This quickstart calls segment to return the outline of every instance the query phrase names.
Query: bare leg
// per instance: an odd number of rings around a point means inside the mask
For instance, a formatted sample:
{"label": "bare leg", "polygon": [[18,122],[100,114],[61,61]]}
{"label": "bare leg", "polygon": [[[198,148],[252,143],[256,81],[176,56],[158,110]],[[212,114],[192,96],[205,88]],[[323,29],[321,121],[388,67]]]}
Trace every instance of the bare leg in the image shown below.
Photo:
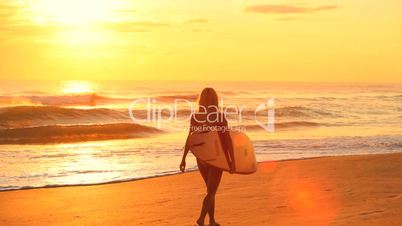
{"label": "bare leg", "polygon": [[219,185],[221,180],[222,174],[222,170],[216,168],[212,168],[209,172],[208,190],[209,200],[209,207],[208,212],[210,221],[210,225],[213,226],[218,225],[215,220],[215,196]]}
{"label": "bare leg", "polygon": [[216,226],[220,225],[216,223],[214,214],[215,206],[215,195],[219,186],[222,175],[222,170],[202,164],[199,163],[199,168],[202,175],[207,186],[207,194],[204,198],[202,206],[200,215],[197,221],[197,224],[201,226],[204,225],[204,221],[207,214],[209,215],[210,221],[210,225],[212,226]]}
{"label": "bare leg", "polygon": [[197,221],[197,224],[201,226],[204,225],[205,225],[204,222],[207,212],[208,214],[210,203],[210,197],[208,193],[204,198],[203,203],[201,210],[200,216],[199,217]]}
{"label": "bare leg", "polygon": [[[208,211],[209,204],[208,202],[209,200],[208,195],[206,195],[203,200],[201,211],[200,215],[197,221],[197,224],[201,226],[205,225],[204,223],[205,217]],[[206,185],[207,186],[208,186],[209,168],[205,163],[203,163],[197,159],[197,164],[200,172]]]}

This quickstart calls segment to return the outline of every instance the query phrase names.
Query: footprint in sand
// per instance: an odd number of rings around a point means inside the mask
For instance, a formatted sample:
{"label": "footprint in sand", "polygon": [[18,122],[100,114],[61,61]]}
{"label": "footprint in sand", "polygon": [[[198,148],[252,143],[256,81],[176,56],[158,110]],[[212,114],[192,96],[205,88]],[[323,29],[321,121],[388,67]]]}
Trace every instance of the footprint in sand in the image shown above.
{"label": "footprint in sand", "polygon": [[381,213],[385,211],[379,210],[375,210],[377,211],[363,212],[358,215],[369,215],[377,213]]}

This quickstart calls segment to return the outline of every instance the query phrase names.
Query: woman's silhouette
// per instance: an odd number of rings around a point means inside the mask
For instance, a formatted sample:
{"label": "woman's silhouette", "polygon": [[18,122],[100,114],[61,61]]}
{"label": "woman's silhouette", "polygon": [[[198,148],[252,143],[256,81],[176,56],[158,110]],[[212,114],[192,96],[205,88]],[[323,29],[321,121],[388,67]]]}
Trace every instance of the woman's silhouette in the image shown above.
{"label": "woman's silhouette", "polygon": [[[193,132],[208,131],[215,130],[219,132],[220,139],[227,158],[232,172],[234,171],[234,164],[232,143],[229,134],[227,121],[224,115],[219,112],[218,103],[218,97],[214,89],[210,88],[204,88],[199,97],[199,110],[191,116],[191,121],[189,135]],[[204,220],[208,212],[211,226],[220,226],[215,220],[214,212],[215,206],[215,197],[222,175],[222,170],[213,166],[207,164],[197,159],[197,165],[207,187],[207,194],[204,198],[200,215],[196,223],[201,226],[204,225]],[[180,165],[180,169],[183,173],[186,165],[185,161],[189,148],[186,142],[182,160]]]}

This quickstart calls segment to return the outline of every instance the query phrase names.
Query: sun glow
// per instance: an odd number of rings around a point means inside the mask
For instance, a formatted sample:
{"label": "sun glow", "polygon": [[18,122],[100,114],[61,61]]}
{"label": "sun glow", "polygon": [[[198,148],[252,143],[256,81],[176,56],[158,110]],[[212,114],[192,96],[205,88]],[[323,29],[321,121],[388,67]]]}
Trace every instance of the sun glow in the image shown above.
{"label": "sun glow", "polygon": [[62,92],[66,94],[77,94],[90,93],[94,91],[91,84],[89,82],[83,81],[67,81],[69,82],[64,82],[62,86]]}
{"label": "sun glow", "polygon": [[88,29],[70,29],[72,30],[68,30],[60,31],[58,34],[58,40],[65,44],[70,45],[84,45],[88,47],[102,43],[106,43],[107,42],[109,37],[107,33],[103,31],[94,30]]}
{"label": "sun glow", "polygon": [[113,9],[113,1],[103,0],[41,0],[31,3],[31,7],[34,13],[33,21],[40,21],[42,24],[44,21],[51,22],[56,22],[65,24],[70,25],[75,25],[84,26],[92,24],[96,22],[108,20],[111,16]]}

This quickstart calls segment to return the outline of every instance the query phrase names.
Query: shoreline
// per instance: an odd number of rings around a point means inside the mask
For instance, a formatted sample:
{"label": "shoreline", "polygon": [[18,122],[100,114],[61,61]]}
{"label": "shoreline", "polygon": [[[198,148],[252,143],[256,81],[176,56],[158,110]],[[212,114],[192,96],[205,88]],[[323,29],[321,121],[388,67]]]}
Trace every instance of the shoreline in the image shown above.
{"label": "shoreline", "polygon": [[[259,163],[257,173],[250,175],[241,175],[224,173],[216,198],[216,215],[218,222],[224,225],[317,225],[374,225],[398,225],[402,220],[402,194],[400,189],[402,185],[402,153],[357,155],[278,161]],[[126,182],[87,186],[68,186],[53,188],[19,190],[0,192],[0,225],[63,225],[68,224],[83,225],[193,225],[198,216],[201,203],[206,191],[204,182],[198,172],[193,172]]]}
{"label": "shoreline", "polygon": [[[155,178],[168,177],[178,175],[195,172],[200,170],[196,169],[187,170],[183,173],[178,170],[178,172],[172,173],[163,174],[137,178],[124,179],[104,182],[97,183],[79,184],[71,184],[49,185],[38,187],[30,187],[28,186],[20,188],[4,190],[0,190],[0,193],[6,192],[10,192],[22,190],[48,189],[54,188],[73,187],[78,187],[82,186],[85,187],[101,185],[116,184],[123,183],[132,182],[150,179]],[[347,155],[349,154],[341,155],[321,156],[301,158],[286,159],[276,160],[268,160],[257,162],[258,165],[276,162],[298,161],[303,160],[321,159],[347,156],[354,156],[359,157],[357,156],[378,155],[382,155],[395,154],[402,153],[402,150],[398,152],[380,153],[355,154]]]}

